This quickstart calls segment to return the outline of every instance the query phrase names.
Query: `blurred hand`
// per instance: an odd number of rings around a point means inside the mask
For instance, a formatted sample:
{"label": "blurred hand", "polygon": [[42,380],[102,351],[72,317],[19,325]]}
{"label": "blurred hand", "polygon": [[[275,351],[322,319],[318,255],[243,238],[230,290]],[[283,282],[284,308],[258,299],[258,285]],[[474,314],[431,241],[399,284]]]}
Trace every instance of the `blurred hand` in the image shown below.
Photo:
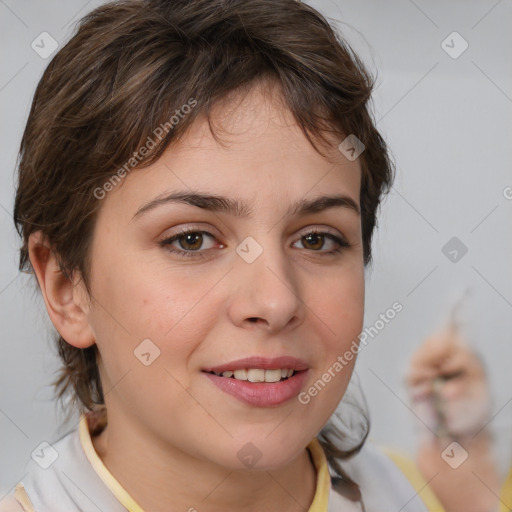
{"label": "blurred hand", "polygon": [[[418,444],[416,464],[431,488],[443,505],[446,512],[485,512],[497,510],[500,485],[498,470],[492,451],[492,439],[486,427],[491,417],[491,403],[489,389],[483,366],[479,358],[464,341],[453,325],[427,338],[413,356],[410,365],[407,378],[413,409],[428,428],[424,428]],[[443,452],[455,440],[466,450],[468,457],[457,469],[452,469],[441,456]]]}
{"label": "blurred hand", "polygon": [[407,377],[407,382],[414,410],[429,429],[441,438],[458,438],[462,436],[472,436],[485,426],[490,417],[491,403],[488,385],[483,366],[479,358],[464,341],[453,325],[428,338],[413,355]]}

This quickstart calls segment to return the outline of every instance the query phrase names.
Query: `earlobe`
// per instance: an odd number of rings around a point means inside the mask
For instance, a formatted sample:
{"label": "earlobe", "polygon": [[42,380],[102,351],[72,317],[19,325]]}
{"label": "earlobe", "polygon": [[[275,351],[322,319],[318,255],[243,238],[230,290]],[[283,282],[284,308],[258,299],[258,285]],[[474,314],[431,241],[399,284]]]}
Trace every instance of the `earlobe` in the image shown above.
{"label": "earlobe", "polygon": [[48,313],[53,324],[59,333],[69,344],[78,348],[87,348],[96,342],[88,320],[89,309],[84,299],[83,283],[78,279],[69,280],[63,273],[60,268],[58,259],[49,242],[40,230],[30,235],[28,245],[29,255]]}

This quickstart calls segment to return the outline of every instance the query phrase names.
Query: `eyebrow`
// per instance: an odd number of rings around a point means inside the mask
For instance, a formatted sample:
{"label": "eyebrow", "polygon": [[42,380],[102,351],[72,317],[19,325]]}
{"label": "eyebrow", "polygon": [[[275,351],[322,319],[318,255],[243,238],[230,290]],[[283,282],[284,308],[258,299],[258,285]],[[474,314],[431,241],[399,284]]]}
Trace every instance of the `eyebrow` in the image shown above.
{"label": "eyebrow", "polygon": [[[133,220],[152,210],[161,205],[172,203],[179,203],[186,204],[210,211],[224,213],[238,217],[251,217],[252,211],[248,204],[243,201],[222,196],[217,196],[208,194],[184,192],[177,191],[167,195],[156,198],[138,209],[132,219]],[[301,216],[320,212],[332,208],[340,207],[349,209],[360,215],[360,210],[358,205],[351,197],[344,195],[329,195],[311,199],[303,199],[292,205],[284,215],[296,215]]]}

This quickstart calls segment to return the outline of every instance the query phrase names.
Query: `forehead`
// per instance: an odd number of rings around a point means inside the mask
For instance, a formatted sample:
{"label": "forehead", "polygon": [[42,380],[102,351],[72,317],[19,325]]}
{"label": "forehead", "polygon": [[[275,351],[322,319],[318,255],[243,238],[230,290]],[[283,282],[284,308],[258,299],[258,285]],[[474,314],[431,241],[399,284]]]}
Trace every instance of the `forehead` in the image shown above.
{"label": "forehead", "polygon": [[358,205],[361,174],[359,160],[349,161],[338,149],[339,140],[331,136],[332,146],[328,148],[321,146],[322,156],[309,142],[276,90],[259,87],[254,87],[245,93],[239,93],[215,104],[210,116],[210,121],[205,117],[199,117],[180,140],[175,141],[156,162],[146,168],[134,169],[126,176],[118,187],[107,195],[102,206],[106,210],[114,210],[124,217],[135,212],[144,202],[174,190],[207,191],[213,194],[241,198],[250,203],[274,204],[276,208],[298,200],[309,194],[313,196],[336,192],[350,195]]}

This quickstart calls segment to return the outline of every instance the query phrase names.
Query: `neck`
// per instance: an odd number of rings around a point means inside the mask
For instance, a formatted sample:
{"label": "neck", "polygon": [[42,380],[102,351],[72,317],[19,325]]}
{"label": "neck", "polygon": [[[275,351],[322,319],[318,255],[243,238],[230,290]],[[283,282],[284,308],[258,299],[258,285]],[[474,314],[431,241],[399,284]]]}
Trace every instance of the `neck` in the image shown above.
{"label": "neck", "polygon": [[109,423],[100,434],[91,439],[96,452],[107,468],[143,509],[155,512],[202,511],[217,512],[236,509],[241,512],[254,512],[259,511],[276,512],[284,510],[291,512],[304,512],[309,509],[316,490],[316,472],[307,448],[285,467],[275,470],[232,470],[192,456],[173,446],[166,446],[162,450],[162,441],[153,439],[150,434],[143,435],[127,421],[119,422],[109,415]]}

